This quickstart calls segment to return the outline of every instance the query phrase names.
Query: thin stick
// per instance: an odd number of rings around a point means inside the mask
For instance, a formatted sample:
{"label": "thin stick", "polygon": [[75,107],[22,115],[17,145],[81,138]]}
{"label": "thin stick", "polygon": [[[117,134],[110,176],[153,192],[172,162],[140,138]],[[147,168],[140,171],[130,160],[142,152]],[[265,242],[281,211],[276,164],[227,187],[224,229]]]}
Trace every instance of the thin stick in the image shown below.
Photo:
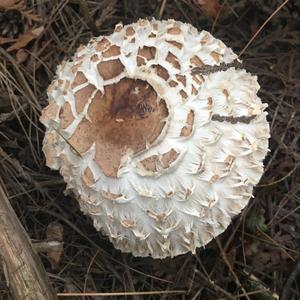
{"label": "thin stick", "polygon": [[232,294],[228,292],[224,289],[218,285],[212,280],[204,275],[198,270],[197,271],[199,272],[197,272],[201,279],[205,280],[209,286],[213,288],[216,291],[218,291],[222,293],[226,296],[227,299],[236,300],[236,299]]}
{"label": "thin stick", "polygon": [[247,299],[248,300],[250,300],[249,296],[248,296],[246,291],[239,281],[238,277],[234,271],[228,259],[224,249],[218,237],[216,237],[215,240],[220,251],[221,256],[223,260],[227,266],[234,279],[235,282],[238,287],[241,288]]}
{"label": "thin stick", "polygon": [[246,45],[241,51],[238,57],[240,57],[246,50],[256,37],[266,25],[283,7],[287,4],[289,0],[285,0],[268,18],[267,19],[255,33]]}
{"label": "thin stick", "polygon": [[98,248],[92,259],[88,267],[85,278],[83,292],[87,291],[86,290],[88,278],[89,273],[92,266],[98,254],[100,253],[100,252]]}
{"label": "thin stick", "polygon": [[257,187],[265,187],[275,185],[283,181],[288,178],[297,170],[300,165],[300,162],[299,162],[294,166],[295,167],[291,170],[285,175],[279,179],[275,181],[269,183],[257,185]]}
{"label": "thin stick", "polygon": [[104,297],[108,297],[127,296],[136,296],[151,295],[170,294],[186,294],[187,291],[183,290],[166,290],[164,291],[152,291],[132,292],[121,292],[101,293],[57,293],[58,298],[59,297],[80,297],[84,296],[95,297],[99,296]]}
{"label": "thin stick", "polygon": [[159,13],[159,19],[161,19],[164,12],[164,11],[166,4],[167,0],[163,0]]}
{"label": "thin stick", "polygon": [[88,6],[85,0],[79,0],[79,4],[81,13],[87,25],[95,37],[96,36],[99,34],[97,27],[93,21],[92,17],[90,14]]}

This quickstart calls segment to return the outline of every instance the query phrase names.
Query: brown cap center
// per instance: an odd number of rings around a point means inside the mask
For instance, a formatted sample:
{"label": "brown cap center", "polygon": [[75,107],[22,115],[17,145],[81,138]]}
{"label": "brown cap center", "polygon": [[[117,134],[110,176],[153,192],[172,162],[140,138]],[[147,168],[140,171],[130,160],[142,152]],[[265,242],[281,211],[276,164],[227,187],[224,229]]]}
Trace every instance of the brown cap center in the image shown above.
{"label": "brown cap center", "polygon": [[[115,84],[107,85],[104,94],[97,92],[89,107],[88,112],[91,122],[89,127],[84,130],[86,135],[93,135],[93,140],[96,144],[96,149],[95,160],[106,176],[117,177],[117,173],[120,166],[122,157],[126,154],[135,154],[144,150],[156,140],[160,135],[166,123],[166,119],[168,112],[165,101],[159,98],[156,92],[146,81],[125,78]],[[80,144],[80,138],[75,140]],[[76,148],[73,141],[72,145]],[[81,141],[84,142],[85,138]]]}

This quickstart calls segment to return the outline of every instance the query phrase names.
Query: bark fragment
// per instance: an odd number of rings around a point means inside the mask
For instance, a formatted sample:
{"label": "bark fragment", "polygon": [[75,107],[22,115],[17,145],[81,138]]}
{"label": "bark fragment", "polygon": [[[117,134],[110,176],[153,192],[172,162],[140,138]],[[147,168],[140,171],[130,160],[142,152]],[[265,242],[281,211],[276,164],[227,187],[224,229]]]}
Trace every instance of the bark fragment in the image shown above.
{"label": "bark fragment", "polygon": [[38,255],[32,247],[30,240],[12,208],[6,195],[2,187],[0,185],[0,258],[5,272],[6,280],[14,299],[17,300],[53,300],[57,299],[56,293],[49,283],[46,272]]}

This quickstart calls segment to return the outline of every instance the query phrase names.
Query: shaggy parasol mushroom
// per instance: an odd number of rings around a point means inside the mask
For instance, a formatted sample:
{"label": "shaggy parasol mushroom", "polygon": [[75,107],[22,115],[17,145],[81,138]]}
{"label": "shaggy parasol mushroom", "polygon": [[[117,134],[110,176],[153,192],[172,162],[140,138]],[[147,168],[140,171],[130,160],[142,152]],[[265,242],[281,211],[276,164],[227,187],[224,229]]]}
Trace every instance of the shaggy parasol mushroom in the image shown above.
{"label": "shaggy parasol mushroom", "polygon": [[263,161],[268,149],[269,126],[266,119],[265,106],[257,95],[259,87],[256,77],[245,71],[233,51],[206,31],[199,32],[191,25],[172,20],[162,21],[141,19],[136,23],[125,26],[118,24],[111,35],[92,39],[88,45],[80,47],[71,61],[64,61],[58,68],[56,78],[48,89],[49,105],[43,110],[41,121],[47,128],[43,147],[48,167],[59,169],[68,186],[77,196],[82,211],[92,217],[95,227],[109,237],[115,247],[136,256],[149,256],[160,258],[182,254],[205,245],[214,237],[223,232],[230,223],[232,217],[240,213],[252,196],[253,187],[257,184],[263,172]]}

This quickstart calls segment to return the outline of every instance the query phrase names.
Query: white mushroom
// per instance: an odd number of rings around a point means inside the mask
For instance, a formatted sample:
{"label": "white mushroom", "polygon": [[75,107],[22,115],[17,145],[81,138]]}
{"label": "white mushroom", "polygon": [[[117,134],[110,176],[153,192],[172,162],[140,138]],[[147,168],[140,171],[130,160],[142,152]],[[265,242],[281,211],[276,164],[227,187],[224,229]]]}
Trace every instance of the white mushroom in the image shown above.
{"label": "white mushroom", "polygon": [[252,196],[253,187],[257,184],[263,172],[263,160],[268,150],[269,126],[266,119],[265,106],[257,95],[259,87],[256,77],[245,71],[233,51],[206,31],[199,32],[191,25],[172,20],[162,21],[141,19],[136,23],[125,26],[119,23],[111,35],[92,39],[88,45],[79,47],[72,61],[65,61],[58,67],[56,78],[48,88],[49,104],[43,111],[40,121],[47,127],[43,148],[48,166],[59,170],[67,184],[79,200],[81,210],[92,217],[95,227],[107,235],[115,247],[136,256],[150,256],[157,258],[179,255],[203,246],[226,229],[234,216],[240,213]]}

